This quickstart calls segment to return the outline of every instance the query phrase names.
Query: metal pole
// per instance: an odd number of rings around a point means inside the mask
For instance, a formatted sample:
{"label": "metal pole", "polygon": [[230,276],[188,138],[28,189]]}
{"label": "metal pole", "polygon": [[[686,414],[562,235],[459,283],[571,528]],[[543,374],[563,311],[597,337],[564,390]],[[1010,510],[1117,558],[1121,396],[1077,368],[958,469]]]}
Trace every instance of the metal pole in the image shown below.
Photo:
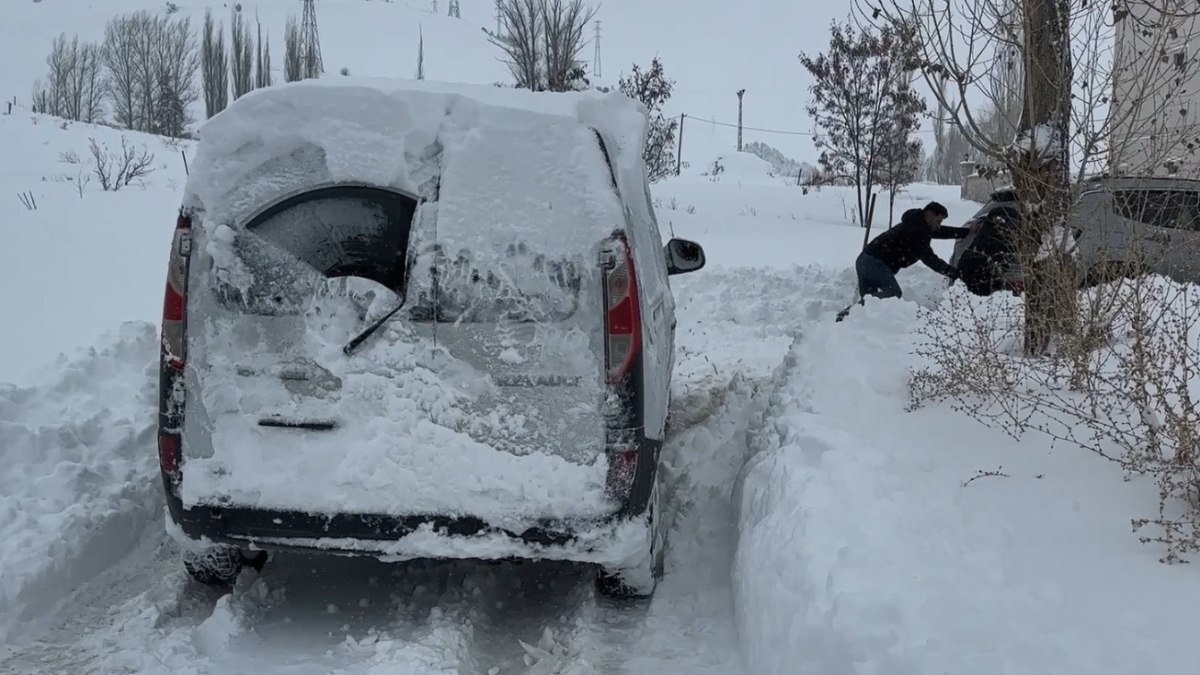
{"label": "metal pole", "polygon": [[677,147],[677,159],[676,176],[681,175],[682,155],[683,136],[684,130],[684,124],[686,117],[686,113],[681,113],[679,128],[679,137]]}
{"label": "metal pole", "polygon": [[737,151],[741,152],[743,148],[743,97],[746,90],[743,88],[737,92],[738,102],[738,124],[737,147]]}

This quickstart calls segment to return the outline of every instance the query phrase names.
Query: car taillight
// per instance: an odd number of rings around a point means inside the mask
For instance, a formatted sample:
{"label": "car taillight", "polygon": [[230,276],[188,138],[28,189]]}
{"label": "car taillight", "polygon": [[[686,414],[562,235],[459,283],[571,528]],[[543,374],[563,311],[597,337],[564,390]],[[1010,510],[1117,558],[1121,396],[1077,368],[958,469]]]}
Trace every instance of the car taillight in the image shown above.
{"label": "car taillight", "polygon": [[181,212],[177,220],[170,252],[164,295],[161,331],[160,356],[159,426],[158,443],[160,468],[165,473],[178,477],[181,454],[181,436],[183,424],[183,406],[184,402],[183,379],[186,355],[186,314],[188,265],[191,252],[191,218]]}
{"label": "car taillight", "polygon": [[641,345],[641,321],[637,277],[631,252],[625,237],[619,236],[615,238],[617,245],[611,268],[606,271],[605,278],[607,307],[605,327],[606,331],[606,364],[609,383],[619,382],[629,375]]}
{"label": "car taillight", "polygon": [[185,344],[185,328],[187,265],[191,247],[191,219],[182,214],[178,218],[171,249],[164,296],[161,331],[164,362],[175,370],[182,370],[184,366]]}
{"label": "car taillight", "polygon": [[605,363],[607,379],[610,386],[610,405],[608,451],[609,463],[606,484],[607,494],[619,503],[628,498],[636,477],[639,458],[637,419],[634,406],[640,405],[636,392],[638,388],[633,377],[642,343],[642,332],[638,280],[631,250],[625,236],[615,235],[604,266],[605,332]]}

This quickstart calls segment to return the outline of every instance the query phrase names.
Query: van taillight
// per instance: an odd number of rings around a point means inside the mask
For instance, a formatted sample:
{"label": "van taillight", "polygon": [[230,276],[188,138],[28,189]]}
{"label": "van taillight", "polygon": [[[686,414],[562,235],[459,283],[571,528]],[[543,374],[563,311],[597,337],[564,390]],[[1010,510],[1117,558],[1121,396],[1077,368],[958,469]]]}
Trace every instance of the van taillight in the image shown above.
{"label": "van taillight", "polygon": [[609,382],[619,382],[629,375],[641,345],[641,321],[637,277],[631,252],[626,239],[621,235],[614,239],[617,244],[611,267],[605,273],[607,309],[606,318],[606,364]]}
{"label": "van taillight", "polygon": [[160,361],[159,423],[158,444],[160,469],[177,481],[179,477],[184,400],[183,381],[186,353],[186,314],[188,266],[192,244],[191,218],[181,212],[177,220],[170,252],[165,287],[161,328]]}
{"label": "van taillight", "polygon": [[177,370],[184,368],[187,265],[191,247],[191,219],[182,214],[178,217],[170,254],[164,298],[161,330],[164,363]]}

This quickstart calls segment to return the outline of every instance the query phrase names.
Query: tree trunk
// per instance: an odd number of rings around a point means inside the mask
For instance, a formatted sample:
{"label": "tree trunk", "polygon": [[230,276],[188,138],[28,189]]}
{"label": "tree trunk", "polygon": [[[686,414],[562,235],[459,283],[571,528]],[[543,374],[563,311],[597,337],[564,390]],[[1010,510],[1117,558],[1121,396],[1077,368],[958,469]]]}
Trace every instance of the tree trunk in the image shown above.
{"label": "tree trunk", "polygon": [[1073,334],[1077,318],[1077,287],[1071,257],[1056,245],[1048,253],[1044,248],[1059,231],[1055,226],[1065,222],[1071,207],[1069,176],[1068,138],[1071,102],[1072,67],[1069,48],[1069,18],[1067,0],[1026,0],[1022,3],[1025,47],[1025,97],[1020,124],[1021,131],[1009,160],[1009,167],[1017,194],[1023,209],[1023,224],[1018,246],[1026,281],[1025,316],[1025,353],[1031,357],[1046,353],[1053,337],[1066,338]]}

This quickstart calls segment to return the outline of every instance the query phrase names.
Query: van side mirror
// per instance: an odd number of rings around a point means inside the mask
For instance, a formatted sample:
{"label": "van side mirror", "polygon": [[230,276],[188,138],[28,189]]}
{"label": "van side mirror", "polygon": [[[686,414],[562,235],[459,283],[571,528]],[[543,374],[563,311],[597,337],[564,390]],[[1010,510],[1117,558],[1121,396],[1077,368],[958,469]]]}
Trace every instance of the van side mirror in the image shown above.
{"label": "van side mirror", "polygon": [[664,246],[664,254],[666,259],[668,275],[675,275],[688,273],[696,271],[704,267],[706,260],[703,248],[697,243],[688,240],[673,238]]}

